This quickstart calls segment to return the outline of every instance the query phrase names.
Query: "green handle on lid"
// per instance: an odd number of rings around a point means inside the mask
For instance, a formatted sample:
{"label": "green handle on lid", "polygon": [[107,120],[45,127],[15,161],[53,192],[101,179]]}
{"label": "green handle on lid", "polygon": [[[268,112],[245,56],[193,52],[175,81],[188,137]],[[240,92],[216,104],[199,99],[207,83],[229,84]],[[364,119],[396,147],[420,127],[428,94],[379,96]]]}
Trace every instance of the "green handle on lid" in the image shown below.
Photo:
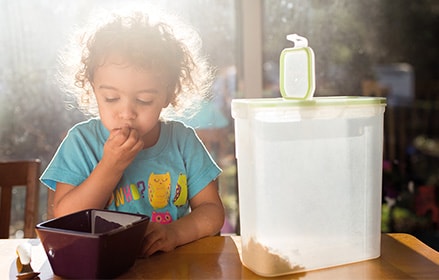
{"label": "green handle on lid", "polygon": [[289,34],[286,38],[294,43],[294,47],[285,49],[281,52],[280,59],[280,89],[282,96],[286,99],[312,99],[315,91],[315,71],[314,52],[308,45],[308,40],[304,37],[294,34]]}

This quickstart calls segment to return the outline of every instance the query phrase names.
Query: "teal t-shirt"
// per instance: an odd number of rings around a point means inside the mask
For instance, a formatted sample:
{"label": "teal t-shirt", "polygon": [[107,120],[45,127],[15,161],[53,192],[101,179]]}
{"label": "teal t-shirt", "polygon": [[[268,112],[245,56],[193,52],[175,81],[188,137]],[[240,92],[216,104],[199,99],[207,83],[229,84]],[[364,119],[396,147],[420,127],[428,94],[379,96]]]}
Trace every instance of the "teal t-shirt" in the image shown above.
{"label": "teal t-shirt", "polygon": [[[161,130],[158,142],[152,147],[141,151],[125,171],[121,179],[115,188],[107,208],[111,210],[134,213],[140,213],[150,216],[152,221],[168,223],[187,214],[189,210],[189,200],[220,175],[221,170],[213,160],[197,136],[193,129],[177,121],[161,122]],[[109,136],[109,132],[99,119],[91,119],[74,126],[69,132],[41,177],[41,182],[55,191],[57,182],[61,182],[76,186],[82,183],[90,174],[102,157],[104,144]]]}

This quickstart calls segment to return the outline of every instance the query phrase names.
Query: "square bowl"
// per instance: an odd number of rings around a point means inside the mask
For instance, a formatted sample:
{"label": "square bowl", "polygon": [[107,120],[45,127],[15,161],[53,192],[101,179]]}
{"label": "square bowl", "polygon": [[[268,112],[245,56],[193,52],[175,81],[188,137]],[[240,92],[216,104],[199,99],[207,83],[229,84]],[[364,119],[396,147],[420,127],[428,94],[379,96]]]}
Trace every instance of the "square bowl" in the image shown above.
{"label": "square bowl", "polygon": [[127,271],[134,263],[142,249],[143,239],[150,218],[145,215],[94,209],[88,209],[40,223],[36,227],[36,231],[43,245],[53,271],[56,275],[67,278],[113,278]]}

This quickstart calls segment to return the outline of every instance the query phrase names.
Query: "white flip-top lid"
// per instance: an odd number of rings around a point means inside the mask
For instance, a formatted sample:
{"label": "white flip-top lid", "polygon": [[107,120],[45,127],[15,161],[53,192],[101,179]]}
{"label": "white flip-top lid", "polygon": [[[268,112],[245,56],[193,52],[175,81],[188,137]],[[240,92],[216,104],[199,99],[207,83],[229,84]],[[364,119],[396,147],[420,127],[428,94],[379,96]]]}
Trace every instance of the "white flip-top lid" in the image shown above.
{"label": "white flip-top lid", "polygon": [[281,52],[280,59],[280,90],[283,97],[287,99],[310,99],[313,97],[315,89],[315,71],[314,52],[308,45],[308,40],[304,37],[294,34],[286,35],[286,39],[294,43],[294,47],[285,49]]}

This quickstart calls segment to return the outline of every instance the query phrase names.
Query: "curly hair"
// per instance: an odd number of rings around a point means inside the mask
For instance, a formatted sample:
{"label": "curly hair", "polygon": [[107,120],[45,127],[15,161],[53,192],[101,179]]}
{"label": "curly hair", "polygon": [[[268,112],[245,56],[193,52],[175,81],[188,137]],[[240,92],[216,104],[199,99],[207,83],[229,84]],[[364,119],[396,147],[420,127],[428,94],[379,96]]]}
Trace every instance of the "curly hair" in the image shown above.
{"label": "curly hair", "polygon": [[76,44],[62,57],[62,63],[65,69],[61,75],[66,90],[74,96],[80,109],[84,112],[94,116],[98,115],[97,107],[92,88],[95,70],[104,63],[106,58],[110,55],[115,54],[122,56],[125,62],[145,70],[153,70],[166,84],[168,90],[170,105],[161,115],[166,115],[167,111],[171,110],[173,114],[180,114],[194,108],[193,104],[198,104],[205,96],[213,78],[212,71],[205,58],[200,55],[201,41],[197,33],[191,28],[178,21],[171,27],[171,18],[166,22],[161,19],[154,21],[151,16],[140,12],[134,12],[127,14],[114,14],[102,24],[96,26],[89,31],[83,32]]}

